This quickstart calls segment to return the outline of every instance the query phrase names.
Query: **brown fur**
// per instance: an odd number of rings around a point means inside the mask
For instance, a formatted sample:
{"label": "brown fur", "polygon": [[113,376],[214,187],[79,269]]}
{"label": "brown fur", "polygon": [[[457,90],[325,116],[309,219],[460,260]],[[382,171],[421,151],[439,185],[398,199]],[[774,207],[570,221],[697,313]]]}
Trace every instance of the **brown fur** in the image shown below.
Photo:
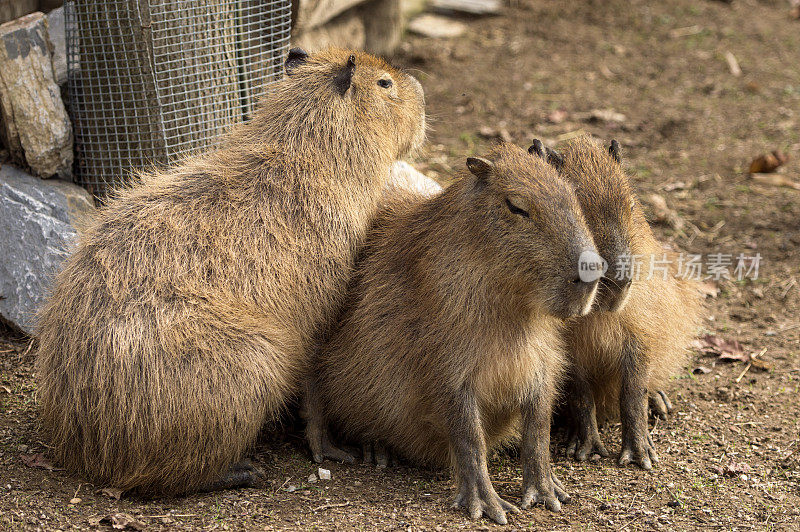
{"label": "brown fur", "polygon": [[[264,423],[279,411],[288,395],[297,392],[316,339],[338,307],[350,275],[356,249],[377,206],[392,162],[419,144],[425,135],[422,91],[416,80],[369,55],[358,53],[351,87],[342,95],[333,82],[346,66],[350,52],[332,49],[311,56],[270,89],[253,121],[233,129],[219,149],[192,157],[171,168],[141,176],[141,183],[125,191],[101,210],[56,279],[51,298],[40,314],[37,371],[41,418],[58,462],[96,482],[148,494],[177,494],[207,487],[243,456]],[[377,79],[391,77],[394,83],[390,90],[377,86]]]}
{"label": "brown fur", "polygon": [[[614,282],[602,283],[593,312],[587,316],[571,320],[567,333],[573,377],[588,383],[596,410],[596,417],[600,422],[620,415],[620,407],[625,408],[622,390],[626,372],[634,373],[646,391],[654,392],[661,389],[686,361],[688,343],[696,333],[701,305],[698,293],[692,282],[675,277],[673,269],[666,278],[658,271],[648,280],[651,255],[660,260],[665,252],[653,235],[620,163],[611,156],[608,150],[593,139],[582,137],[571,142],[562,150],[563,158],[562,175],[576,187],[578,199],[600,253],[610,264],[607,277],[616,278],[616,258],[629,250],[630,254],[642,256],[641,277],[632,282],[623,307],[615,312],[608,311],[614,304],[614,298],[626,298],[615,289]],[[646,393],[644,406],[637,401],[635,423],[643,423],[640,414],[644,412],[644,428],[646,432]],[[630,360],[626,359],[626,346],[632,339],[636,346]],[[623,434],[630,421],[623,415]],[[648,460],[633,459],[642,465]]]}
{"label": "brown fur", "polygon": [[[477,431],[476,465],[487,451],[512,438],[521,410],[524,418],[545,412],[530,431],[528,456],[537,453],[538,465],[526,464],[527,505],[531,503],[535,484],[550,507],[558,506],[550,482],[549,459],[550,407],[563,366],[562,317],[588,310],[596,285],[575,285],[578,253],[594,247],[572,190],[544,160],[506,144],[492,151],[493,171],[484,177],[467,174],[431,199],[400,189],[386,202],[368,235],[344,313],[315,364],[317,404],[308,409],[310,445],[317,455],[328,422],[353,441],[380,440],[413,462],[441,467],[453,464],[463,484],[473,474],[463,466],[460,448],[469,441],[469,430],[458,417],[471,418]],[[483,511],[502,523],[499,511],[489,482]],[[530,220],[509,211],[507,197],[530,212]],[[537,481],[528,477],[539,464],[547,469]],[[476,516],[471,502],[460,501]]]}

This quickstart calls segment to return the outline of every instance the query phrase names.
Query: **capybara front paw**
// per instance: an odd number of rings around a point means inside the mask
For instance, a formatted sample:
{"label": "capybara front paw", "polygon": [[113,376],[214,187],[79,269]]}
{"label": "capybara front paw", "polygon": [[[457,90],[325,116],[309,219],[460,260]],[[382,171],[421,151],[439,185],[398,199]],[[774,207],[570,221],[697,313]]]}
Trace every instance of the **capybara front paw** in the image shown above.
{"label": "capybara front paw", "polygon": [[673,406],[665,392],[659,390],[649,395],[649,403],[650,413],[654,416],[666,420],[668,416],[673,410]]}
{"label": "capybara front paw", "polygon": [[560,480],[551,472],[549,483],[545,481],[545,485],[537,487],[533,486],[524,487],[521,507],[527,509],[536,504],[543,503],[548,510],[558,513],[561,509],[561,503],[569,502],[571,498],[564,488]]}
{"label": "capybara front paw", "polygon": [[519,509],[515,506],[499,497],[491,486],[487,489],[481,489],[476,485],[464,485],[459,491],[452,506],[453,509],[457,509],[462,508],[466,509],[472,519],[475,520],[485,515],[496,523],[503,525],[507,524],[506,512],[518,513]]}
{"label": "capybara front paw", "polygon": [[644,434],[639,434],[629,438],[624,438],[622,450],[618,462],[621,467],[633,463],[645,470],[651,470],[653,466],[659,462],[652,439],[647,431],[643,430]]}

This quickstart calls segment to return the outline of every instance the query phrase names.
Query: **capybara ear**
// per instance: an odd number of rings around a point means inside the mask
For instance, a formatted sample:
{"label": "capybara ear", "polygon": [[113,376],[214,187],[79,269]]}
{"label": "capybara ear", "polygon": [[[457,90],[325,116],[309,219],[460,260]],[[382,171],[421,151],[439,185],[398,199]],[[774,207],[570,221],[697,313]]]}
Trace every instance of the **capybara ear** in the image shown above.
{"label": "capybara ear", "polygon": [[559,172],[562,170],[564,163],[564,157],[559,152],[554,149],[548,147],[546,150],[547,157],[546,159],[548,163],[556,168]]}
{"label": "capybara ear", "polygon": [[620,152],[620,145],[616,140],[612,140],[608,150],[613,159],[618,163],[622,162],[621,161]]}
{"label": "capybara ear", "polygon": [[537,155],[543,159],[547,161],[547,158],[544,146],[541,140],[537,139],[534,139],[532,145],[528,149],[528,153],[533,155]]}
{"label": "capybara ear", "polygon": [[486,159],[479,157],[468,157],[466,163],[470,172],[477,177],[483,180],[487,179],[491,172],[494,166],[492,162]]}
{"label": "capybara ear", "polygon": [[334,78],[334,85],[343,97],[350,87],[352,82],[352,78],[354,74],[356,65],[354,55],[350,55],[346,65],[338,72]]}
{"label": "capybara ear", "polygon": [[305,63],[309,56],[302,48],[296,47],[290,50],[284,64],[285,71],[287,75],[291,75],[293,70],[302,64]]}

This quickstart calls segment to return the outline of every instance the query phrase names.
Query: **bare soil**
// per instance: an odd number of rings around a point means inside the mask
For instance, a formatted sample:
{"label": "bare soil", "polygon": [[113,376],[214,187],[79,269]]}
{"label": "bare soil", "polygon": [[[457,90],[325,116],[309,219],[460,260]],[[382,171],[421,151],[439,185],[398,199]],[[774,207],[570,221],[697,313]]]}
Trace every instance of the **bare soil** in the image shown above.
{"label": "bare soil", "polygon": [[[800,182],[800,20],[790,20],[787,1],[558,1],[517,0],[498,17],[462,18],[470,30],[460,38],[442,41],[408,35],[394,62],[415,71],[425,88],[432,125],[429,144],[414,164],[445,183],[468,155],[483,152],[497,135],[526,146],[536,136],[551,144],[582,131],[621,142],[627,167],[642,198],[658,193],[686,223],[681,231],[658,224],[656,233],[675,248],[690,253],[760,253],[762,260],[758,280],[715,282],[719,295],[707,298],[705,333],[740,342],[746,353],[759,352],[770,367],[767,371],[700,354],[668,386],[678,412],[652,427],[661,462],[652,472],[617,467],[612,459],[578,465],[563,458],[563,440],[554,441],[555,467],[574,499],[557,515],[538,507],[510,517],[508,529],[721,530],[799,530],[800,521],[800,191],[763,183],[745,174],[752,157],[780,148],[792,158],[777,174]],[[454,489],[448,474],[403,466],[388,469],[328,464],[333,480],[308,482],[315,471],[299,431],[291,424],[268,433],[254,451],[254,462],[268,473],[264,487],[155,500],[109,497],[84,479],[24,464],[21,457],[48,452],[38,429],[32,368],[36,347],[6,331],[0,347],[0,529],[111,529],[97,520],[110,514],[127,513],[148,529],[405,529],[500,528],[485,520],[476,522],[449,508]],[[513,455],[500,453],[493,457],[490,471],[501,496],[518,503],[522,471]],[[619,426],[608,426],[601,432],[612,453],[619,451]],[[726,54],[734,55],[743,74],[733,76]],[[594,110],[610,110],[625,116],[590,118]]]}

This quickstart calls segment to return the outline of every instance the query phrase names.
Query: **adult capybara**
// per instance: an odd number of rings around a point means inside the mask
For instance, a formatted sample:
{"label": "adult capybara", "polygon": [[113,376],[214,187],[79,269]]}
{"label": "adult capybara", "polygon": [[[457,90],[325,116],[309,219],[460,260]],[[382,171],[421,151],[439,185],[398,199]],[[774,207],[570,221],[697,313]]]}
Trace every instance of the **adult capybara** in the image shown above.
{"label": "adult capybara", "polygon": [[574,424],[567,453],[581,462],[594,454],[608,456],[598,433],[598,422],[619,416],[622,424],[622,448],[619,465],[634,463],[648,470],[658,460],[647,426],[648,393],[657,412],[665,415],[669,402],[661,390],[671,375],[675,374],[686,360],[688,346],[697,329],[702,303],[693,282],[676,276],[677,257],[665,251],[655,238],[621,164],[619,144],[614,140],[607,149],[592,138],[584,136],[569,142],[560,152],[549,151],[550,159],[565,179],[575,186],[579,202],[600,254],[608,261],[608,269],[601,282],[594,308],[589,315],[570,320],[566,335],[570,358],[569,377],[566,393]]}
{"label": "adult capybara", "polygon": [[413,462],[441,467],[452,465],[457,475],[458,492],[455,505],[466,507],[474,519],[484,514],[499,523],[506,523],[506,512],[517,508],[498,497],[489,478],[486,453],[514,436],[521,416],[523,427],[523,508],[539,500],[555,511],[568,496],[551,471],[549,450],[551,409],[564,363],[563,319],[588,312],[599,283],[580,280],[578,266],[581,252],[594,252],[594,246],[572,189],[544,159],[511,145],[501,145],[486,158],[467,159],[469,173],[432,198],[399,189],[385,201],[361,251],[344,312],[311,368],[315,390],[306,400],[307,433],[314,457],[341,459],[341,452],[330,453],[329,425],[346,439],[358,442],[378,440]]}
{"label": "adult capybara", "polygon": [[338,309],[349,279],[355,255],[382,194],[393,162],[420,144],[425,136],[424,102],[421,87],[414,78],[367,54],[331,49],[310,56],[296,48],[288,54],[285,78],[271,86],[253,120],[232,130],[217,148],[189,158],[170,168],[142,175],[139,183],[123,191],[96,215],[58,276],[39,321],[39,351],[36,369],[41,418],[58,463],[97,482],[145,494],[173,494],[248,483],[254,470],[238,463],[265,422],[281,410],[287,396],[296,393],[320,332]]}

